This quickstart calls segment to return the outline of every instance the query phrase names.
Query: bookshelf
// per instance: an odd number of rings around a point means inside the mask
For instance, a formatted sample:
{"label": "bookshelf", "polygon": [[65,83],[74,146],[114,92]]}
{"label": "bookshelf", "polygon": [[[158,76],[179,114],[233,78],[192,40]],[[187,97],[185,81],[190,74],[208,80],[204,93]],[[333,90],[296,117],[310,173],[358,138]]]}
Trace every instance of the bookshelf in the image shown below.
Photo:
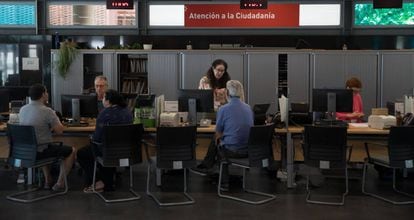
{"label": "bookshelf", "polygon": [[128,104],[128,108],[132,110],[134,108],[137,95],[142,94],[148,94],[148,54],[120,54],[119,57],[119,90],[126,99]]}

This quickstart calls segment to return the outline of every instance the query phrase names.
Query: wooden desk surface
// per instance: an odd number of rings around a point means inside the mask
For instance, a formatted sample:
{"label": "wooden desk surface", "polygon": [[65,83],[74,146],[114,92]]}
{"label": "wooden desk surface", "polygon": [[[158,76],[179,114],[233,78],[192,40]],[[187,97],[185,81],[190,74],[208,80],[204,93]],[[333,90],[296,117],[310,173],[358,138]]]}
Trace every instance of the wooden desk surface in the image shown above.
{"label": "wooden desk surface", "polygon": [[[76,127],[67,127],[65,126],[64,132],[71,133],[81,133],[85,132],[86,133],[90,133],[94,132],[95,128],[95,126]],[[197,132],[200,133],[214,133],[215,131],[215,127],[216,126],[212,125],[208,127],[197,127]],[[4,132],[7,125],[5,124],[7,123],[4,123],[0,125],[0,132]],[[155,132],[156,130],[156,128],[145,128],[145,131],[150,132]]]}
{"label": "wooden desk surface", "polygon": [[[367,127],[362,128],[360,127],[350,127],[352,126],[348,127],[348,134],[361,135],[387,135],[389,134],[389,130],[385,130],[375,129]],[[278,128],[276,129],[276,133],[281,133],[281,134],[289,132],[293,134],[298,134],[303,132],[304,128],[305,127],[292,126],[287,129],[285,128]]]}

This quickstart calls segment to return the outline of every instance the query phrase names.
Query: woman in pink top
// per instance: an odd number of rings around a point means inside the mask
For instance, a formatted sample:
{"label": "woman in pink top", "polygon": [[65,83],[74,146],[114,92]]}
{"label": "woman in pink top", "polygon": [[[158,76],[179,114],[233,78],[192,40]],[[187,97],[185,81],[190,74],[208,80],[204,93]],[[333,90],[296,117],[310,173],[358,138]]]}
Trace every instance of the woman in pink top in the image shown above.
{"label": "woman in pink top", "polygon": [[352,89],[353,91],[353,111],[352,113],[346,112],[337,112],[336,115],[338,120],[341,120],[353,122],[362,122],[362,117],[364,116],[362,99],[360,93],[361,87],[362,89],[362,84],[360,80],[355,77],[351,77],[353,78],[348,79],[346,83],[346,88],[348,89]]}

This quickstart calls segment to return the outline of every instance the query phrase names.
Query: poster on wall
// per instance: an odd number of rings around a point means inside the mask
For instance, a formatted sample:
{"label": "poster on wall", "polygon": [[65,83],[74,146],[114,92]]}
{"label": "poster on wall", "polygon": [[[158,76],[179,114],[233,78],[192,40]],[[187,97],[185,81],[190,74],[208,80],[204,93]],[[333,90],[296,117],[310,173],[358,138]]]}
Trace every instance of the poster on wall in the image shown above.
{"label": "poster on wall", "polygon": [[248,28],[285,27],[299,27],[299,4],[276,4],[268,5],[267,9],[260,10],[256,9],[248,10],[244,9],[240,9],[239,5],[233,4],[222,4],[218,5],[208,4],[185,4],[184,27],[198,27],[202,28],[215,27],[233,27]]}
{"label": "poster on wall", "polygon": [[35,71],[39,70],[39,58],[27,57],[23,57],[22,60],[22,70],[31,70]]}

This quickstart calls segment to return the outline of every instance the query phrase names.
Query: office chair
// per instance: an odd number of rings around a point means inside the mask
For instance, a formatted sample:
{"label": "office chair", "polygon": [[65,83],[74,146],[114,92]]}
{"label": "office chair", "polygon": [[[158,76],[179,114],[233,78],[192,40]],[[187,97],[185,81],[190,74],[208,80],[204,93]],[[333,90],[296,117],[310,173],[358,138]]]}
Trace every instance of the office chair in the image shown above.
{"label": "office chair", "polygon": [[[133,190],[133,165],[137,164],[142,162],[142,156],[141,145],[143,129],[142,124],[130,124],[128,125],[107,125],[103,127],[103,136],[102,143],[93,142],[95,145],[101,149],[103,155],[95,155],[93,182],[93,192],[96,194],[107,203],[122,202],[137,200],[141,198],[141,196]],[[95,187],[97,166],[98,162],[103,167],[129,167],[130,177],[129,191],[132,195],[131,197],[115,199],[107,199],[101,192],[97,192]]]}
{"label": "office chair", "polygon": [[[56,162],[61,161],[62,158],[56,157],[52,157],[39,160],[36,159],[38,146],[52,144],[58,144],[62,145],[62,142],[55,142],[39,144],[38,145],[35,130],[33,126],[28,126],[12,124],[7,124],[7,134],[9,141],[10,149],[9,158],[8,160],[10,165],[19,168],[33,169],[40,168],[44,166],[52,164]],[[60,195],[66,194],[68,190],[66,175],[64,175],[64,183],[65,187],[64,191],[60,192],[56,192],[45,195],[33,197],[32,199],[28,199],[20,198],[21,196],[30,194],[41,189],[40,184],[41,184],[40,175],[38,175],[39,179],[38,182],[39,186],[32,189],[23,191],[9,195],[7,199],[18,202],[29,203],[49,198]],[[61,162],[62,171],[61,172],[65,173],[64,166]]]}
{"label": "office chair", "polygon": [[[249,189],[246,188],[246,170],[252,168],[265,168],[270,166],[273,161],[272,141],[273,137],[274,129],[274,124],[269,125],[260,125],[251,127],[249,136],[248,145],[248,158],[228,158],[220,162],[220,169],[218,185],[218,196],[222,198],[232,199],[233,200],[256,205],[265,203],[275,199],[277,197],[274,195]],[[267,198],[260,200],[249,200],[234,196],[222,193],[221,186],[222,177],[223,171],[223,165],[226,164],[242,168],[243,172],[242,189],[247,193],[258,195]]]}
{"label": "office chair", "polygon": [[[195,203],[194,199],[187,193],[187,169],[190,168],[195,167],[196,163],[195,147],[196,145],[196,133],[197,131],[195,126],[189,126],[185,127],[157,127],[156,146],[156,159],[149,156],[148,149],[148,144],[146,145],[146,154],[148,159],[147,180],[147,188],[146,193],[160,206],[168,206],[187,205]],[[184,188],[183,193],[187,200],[179,202],[162,202],[151,192],[150,181],[151,167],[158,169],[171,169],[175,170],[182,169],[184,173]]]}
{"label": "office chair", "polygon": [[331,205],[344,205],[345,196],[348,194],[348,175],[346,153],[347,155],[347,128],[342,126],[305,126],[304,135],[303,152],[304,150],[304,164],[310,166],[322,169],[343,169],[345,172],[345,191],[342,195],[341,202],[330,202],[311,199],[311,191],[309,185],[309,172],[307,175],[306,189],[307,193],[306,201],[309,203]]}
{"label": "office chair", "polygon": [[[374,143],[370,143],[366,142],[365,145],[366,152],[368,157],[365,160],[363,172],[362,191],[365,194],[382,200],[391,203],[395,205],[414,204],[414,195],[399,190],[396,186],[396,170],[399,169],[413,168],[414,156],[414,141],[413,137],[414,131],[414,126],[404,126],[402,127],[391,127],[388,140],[388,144]],[[372,164],[392,169],[393,171],[393,191],[397,193],[408,197],[413,198],[412,200],[400,201],[393,200],[385,197],[378,194],[367,192],[365,187],[366,183],[366,178],[368,166],[370,164]],[[386,147],[388,151],[388,155],[384,157],[385,156],[376,156],[372,155],[369,149],[369,145],[373,145],[374,144],[380,146]]]}

